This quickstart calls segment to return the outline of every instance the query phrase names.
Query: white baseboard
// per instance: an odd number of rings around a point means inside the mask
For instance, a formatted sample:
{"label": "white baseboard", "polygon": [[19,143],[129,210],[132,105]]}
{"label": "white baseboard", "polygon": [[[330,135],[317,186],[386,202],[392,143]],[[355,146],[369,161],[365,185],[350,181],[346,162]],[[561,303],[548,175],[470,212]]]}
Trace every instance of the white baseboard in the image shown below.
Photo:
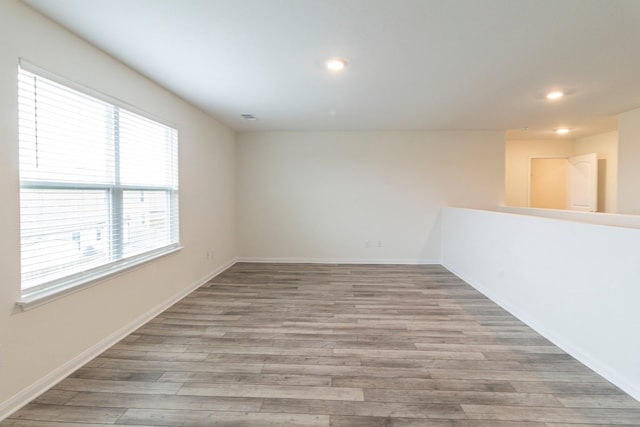
{"label": "white baseboard", "polygon": [[323,258],[273,258],[251,257],[239,257],[236,262],[267,263],[294,263],[329,264],[363,264],[386,265],[398,264],[409,265],[426,265],[441,264],[440,259],[347,259],[341,258],[337,259]]}
{"label": "white baseboard", "polygon": [[236,258],[212,272],[146,312],[86,350],[10,398],[0,404],[0,422],[6,418],[74,372],[128,335],[171,306],[236,263]]}
{"label": "white baseboard", "polygon": [[443,263],[444,267],[508,312],[573,357],[581,363],[607,380],[635,399],[640,401],[640,387],[630,382],[608,365],[591,357],[581,349],[560,334],[542,325],[534,318],[520,310],[487,289],[486,287]]}

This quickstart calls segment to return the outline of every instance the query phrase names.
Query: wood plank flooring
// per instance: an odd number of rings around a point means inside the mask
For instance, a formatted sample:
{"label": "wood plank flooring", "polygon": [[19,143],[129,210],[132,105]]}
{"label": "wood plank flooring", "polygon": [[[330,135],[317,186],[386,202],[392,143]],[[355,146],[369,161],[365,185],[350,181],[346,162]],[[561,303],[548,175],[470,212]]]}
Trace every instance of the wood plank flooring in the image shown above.
{"label": "wood plank flooring", "polygon": [[640,426],[640,404],[556,347],[440,266],[320,265],[239,263],[145,325],[3,422],[1,426],[229,426],[322,426],[521,427]]}

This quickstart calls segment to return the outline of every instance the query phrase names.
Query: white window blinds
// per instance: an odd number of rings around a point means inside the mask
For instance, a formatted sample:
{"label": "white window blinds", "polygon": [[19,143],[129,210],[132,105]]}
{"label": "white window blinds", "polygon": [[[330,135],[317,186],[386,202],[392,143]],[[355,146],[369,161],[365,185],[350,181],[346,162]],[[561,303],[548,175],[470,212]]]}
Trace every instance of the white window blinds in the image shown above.
{"label": "white window blinds", "polygon": [[174,249],[178,246],[178,171],[177,130],[127,110],[111,102],[91,96],[21,68],[18,77],[20,198],[21,220],[21,267],[23,295],[85,282]]}

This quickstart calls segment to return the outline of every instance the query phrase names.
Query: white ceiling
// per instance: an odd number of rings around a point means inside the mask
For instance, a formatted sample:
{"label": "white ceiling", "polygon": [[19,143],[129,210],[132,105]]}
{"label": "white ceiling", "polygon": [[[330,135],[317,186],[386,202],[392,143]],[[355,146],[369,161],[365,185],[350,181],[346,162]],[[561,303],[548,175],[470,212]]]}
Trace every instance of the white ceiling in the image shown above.
{"label": "white ceiling", "polygon": [[[563,126],[575,129],[570,138],[616,129],[616,114],[640,107],[640,0],[627,0],[27,0],[23,1],[87,40],[237,130],[507,130],[512,138],[553,138],[552,129]],[[346,57],[349,66],[339,76],[324,70],[324,61],[330,56]],[[560,101],[550,103],[541,96],[550,89],[561,89],[572,93]],[[243,113],[255,114],[257,121],[246,121],[239,116]]]}

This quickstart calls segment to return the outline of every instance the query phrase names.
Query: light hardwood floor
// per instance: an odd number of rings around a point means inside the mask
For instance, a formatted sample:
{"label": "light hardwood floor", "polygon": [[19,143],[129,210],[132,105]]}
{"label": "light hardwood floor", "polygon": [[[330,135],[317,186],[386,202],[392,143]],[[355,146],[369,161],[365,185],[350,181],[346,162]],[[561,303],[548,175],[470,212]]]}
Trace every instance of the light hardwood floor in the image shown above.
{"label": "light hardwood floor", "polygon": [[640,404],[556,347],[440,266],[322,265],[239,263],[151,321],[3,422],[1,426],[82,426],[131,425],[158,426],[303,426],[564,427],[626,425],[640,426]]}

